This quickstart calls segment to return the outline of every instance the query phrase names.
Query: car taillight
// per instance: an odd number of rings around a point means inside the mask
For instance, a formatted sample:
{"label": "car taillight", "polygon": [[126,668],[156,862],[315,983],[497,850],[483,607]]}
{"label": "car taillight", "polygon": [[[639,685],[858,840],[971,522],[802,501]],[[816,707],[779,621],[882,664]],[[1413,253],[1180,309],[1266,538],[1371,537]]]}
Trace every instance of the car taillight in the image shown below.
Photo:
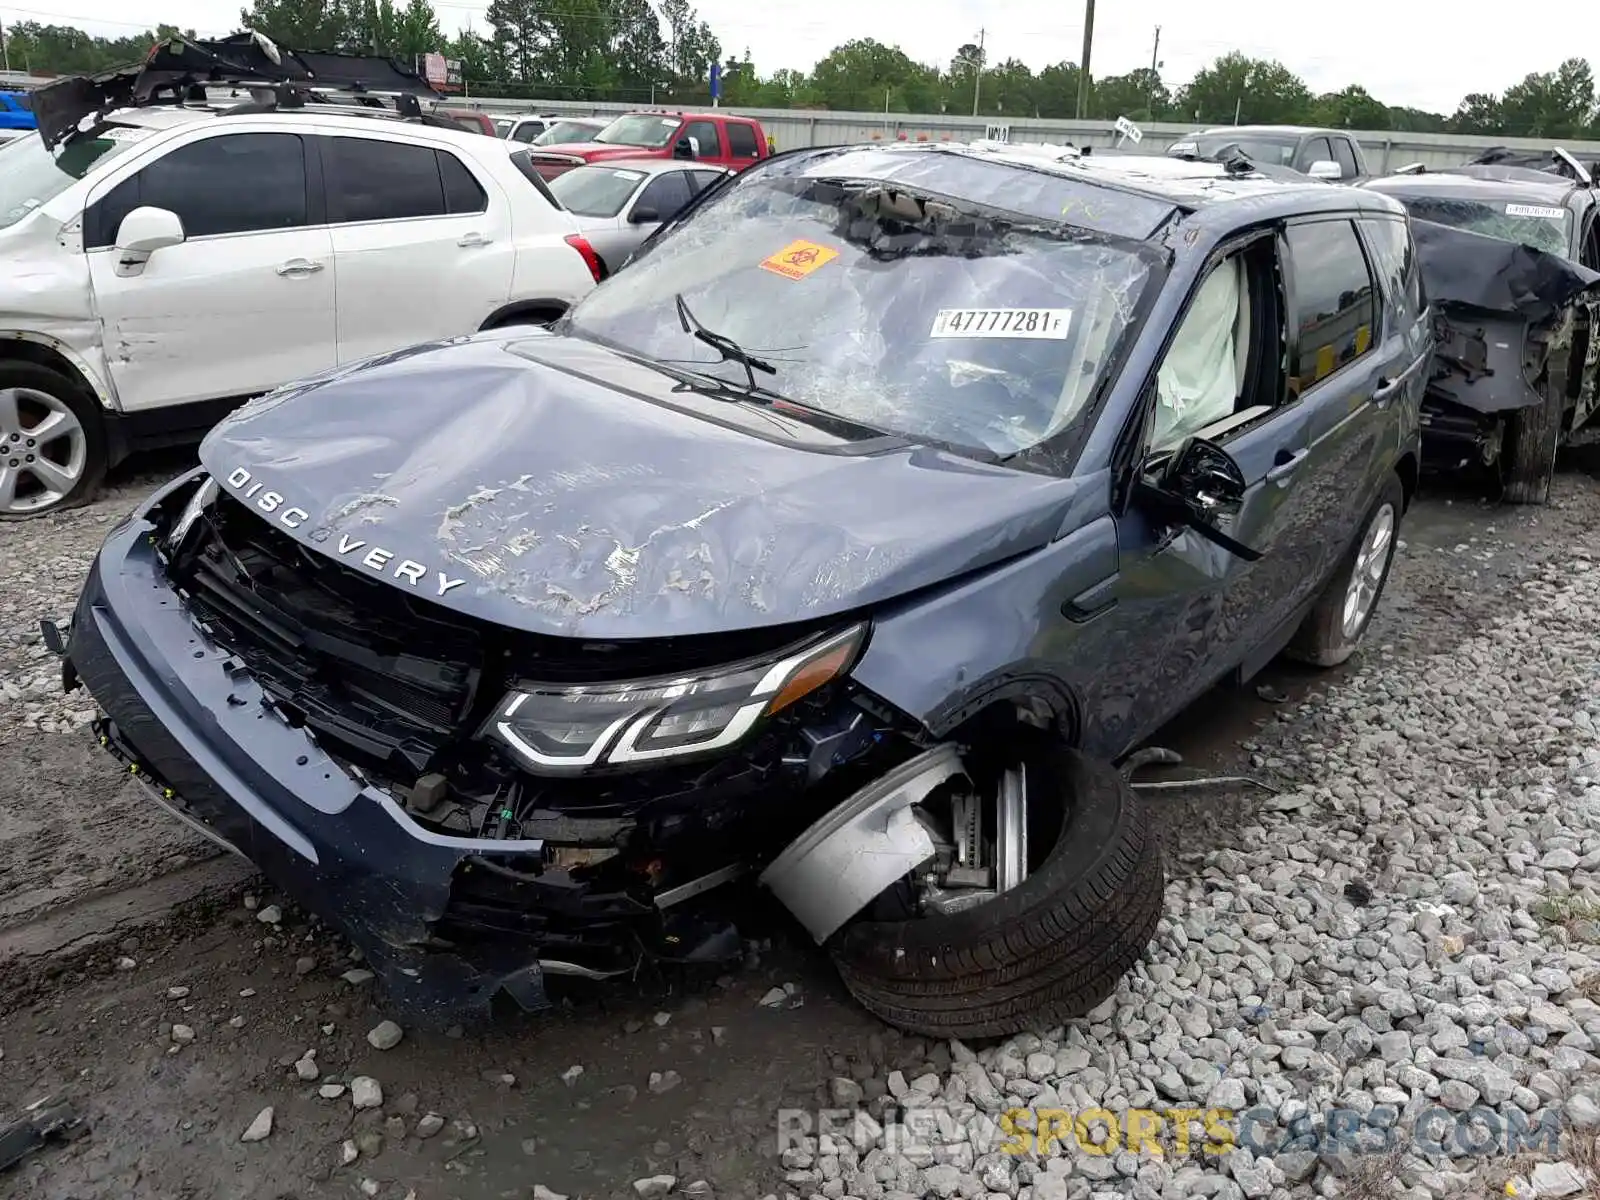
{"label": "car taillight", "polygon": [[590,270],[595,282],[598,283],[603,279],[604,269],[602,262],[590,243],[582,235],[572,234],[565,237],[565,241],[579,253]]}

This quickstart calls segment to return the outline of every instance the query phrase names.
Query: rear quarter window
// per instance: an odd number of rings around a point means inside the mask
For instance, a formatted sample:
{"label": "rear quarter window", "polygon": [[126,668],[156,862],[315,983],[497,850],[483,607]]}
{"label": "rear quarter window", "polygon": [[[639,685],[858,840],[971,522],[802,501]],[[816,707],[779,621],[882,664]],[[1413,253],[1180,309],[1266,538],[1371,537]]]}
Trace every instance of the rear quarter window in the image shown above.
{"label": "rear quarter window", "polygon": [[1399,308],[1403,320],[1413,320],[1425,306],[1413,239],[1403,219],[1368,216],[1361,219],[1360,226],[1373,258],[1374,270],[1388,299]]}

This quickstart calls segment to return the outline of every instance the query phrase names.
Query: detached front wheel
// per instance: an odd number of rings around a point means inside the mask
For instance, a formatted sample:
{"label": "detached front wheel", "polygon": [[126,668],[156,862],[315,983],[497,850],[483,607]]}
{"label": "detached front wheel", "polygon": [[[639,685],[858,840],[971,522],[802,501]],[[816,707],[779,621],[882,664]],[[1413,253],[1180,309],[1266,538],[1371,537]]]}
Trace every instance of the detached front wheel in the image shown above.
{"label": "detached front wheel", "polygon": [[1036,750],[998,776],[992,826],[1000,833],[1026,820],[1027,838],[1000,839],[996,871],[1021,880],[991,897],[961,908],[947,895],[930,910],[926,893],[920,914],[883,920],[883,904],[835,934],[827,944],[846,986],[863,1006],[890,1024],[920,1035],[942,1038],[1003,1036],[1081,1016],[1103,1001],[1145,951],[1161,914],[1165,877],[1159,845],[1139,797],[1113,768],[1061,747]]}

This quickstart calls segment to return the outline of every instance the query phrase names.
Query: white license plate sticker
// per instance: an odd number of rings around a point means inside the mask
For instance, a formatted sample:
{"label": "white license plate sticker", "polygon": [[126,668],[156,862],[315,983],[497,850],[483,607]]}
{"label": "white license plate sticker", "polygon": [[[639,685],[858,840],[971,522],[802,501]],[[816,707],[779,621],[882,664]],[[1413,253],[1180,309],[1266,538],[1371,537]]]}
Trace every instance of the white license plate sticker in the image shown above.
{"label": "white license plate sticker", "polygon": [[1508,216],[1538,218],[1560,221],[1564,219],[1567,210],[1560,208],[1511,203],[1506,205],[1506,212]]}
{"label": "white license plate sticker", "polygon": [[1073,310],[1061,308],[963,308],[938,310],[929,333],[930,338],[1007,338],[1067,340]]}

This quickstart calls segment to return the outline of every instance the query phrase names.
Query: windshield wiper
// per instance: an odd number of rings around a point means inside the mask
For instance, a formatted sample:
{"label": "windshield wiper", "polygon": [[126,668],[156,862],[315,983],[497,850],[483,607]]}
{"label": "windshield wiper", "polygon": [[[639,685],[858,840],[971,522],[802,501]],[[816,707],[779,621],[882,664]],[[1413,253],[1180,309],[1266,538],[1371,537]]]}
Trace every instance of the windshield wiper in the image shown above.
{"label": "windshield wiper", "polygon": [[724,362],[735,362],[744,367],[747,373],[749,392],[759,393],[764,390],[756,383],[755,374],[757,370],[769,375],[776,375],[776,369],[772,364],[746,351],[730,338],[706,328],[690,311],[681,293],[675,296],[676,308],[683,330],[721,354]]}

